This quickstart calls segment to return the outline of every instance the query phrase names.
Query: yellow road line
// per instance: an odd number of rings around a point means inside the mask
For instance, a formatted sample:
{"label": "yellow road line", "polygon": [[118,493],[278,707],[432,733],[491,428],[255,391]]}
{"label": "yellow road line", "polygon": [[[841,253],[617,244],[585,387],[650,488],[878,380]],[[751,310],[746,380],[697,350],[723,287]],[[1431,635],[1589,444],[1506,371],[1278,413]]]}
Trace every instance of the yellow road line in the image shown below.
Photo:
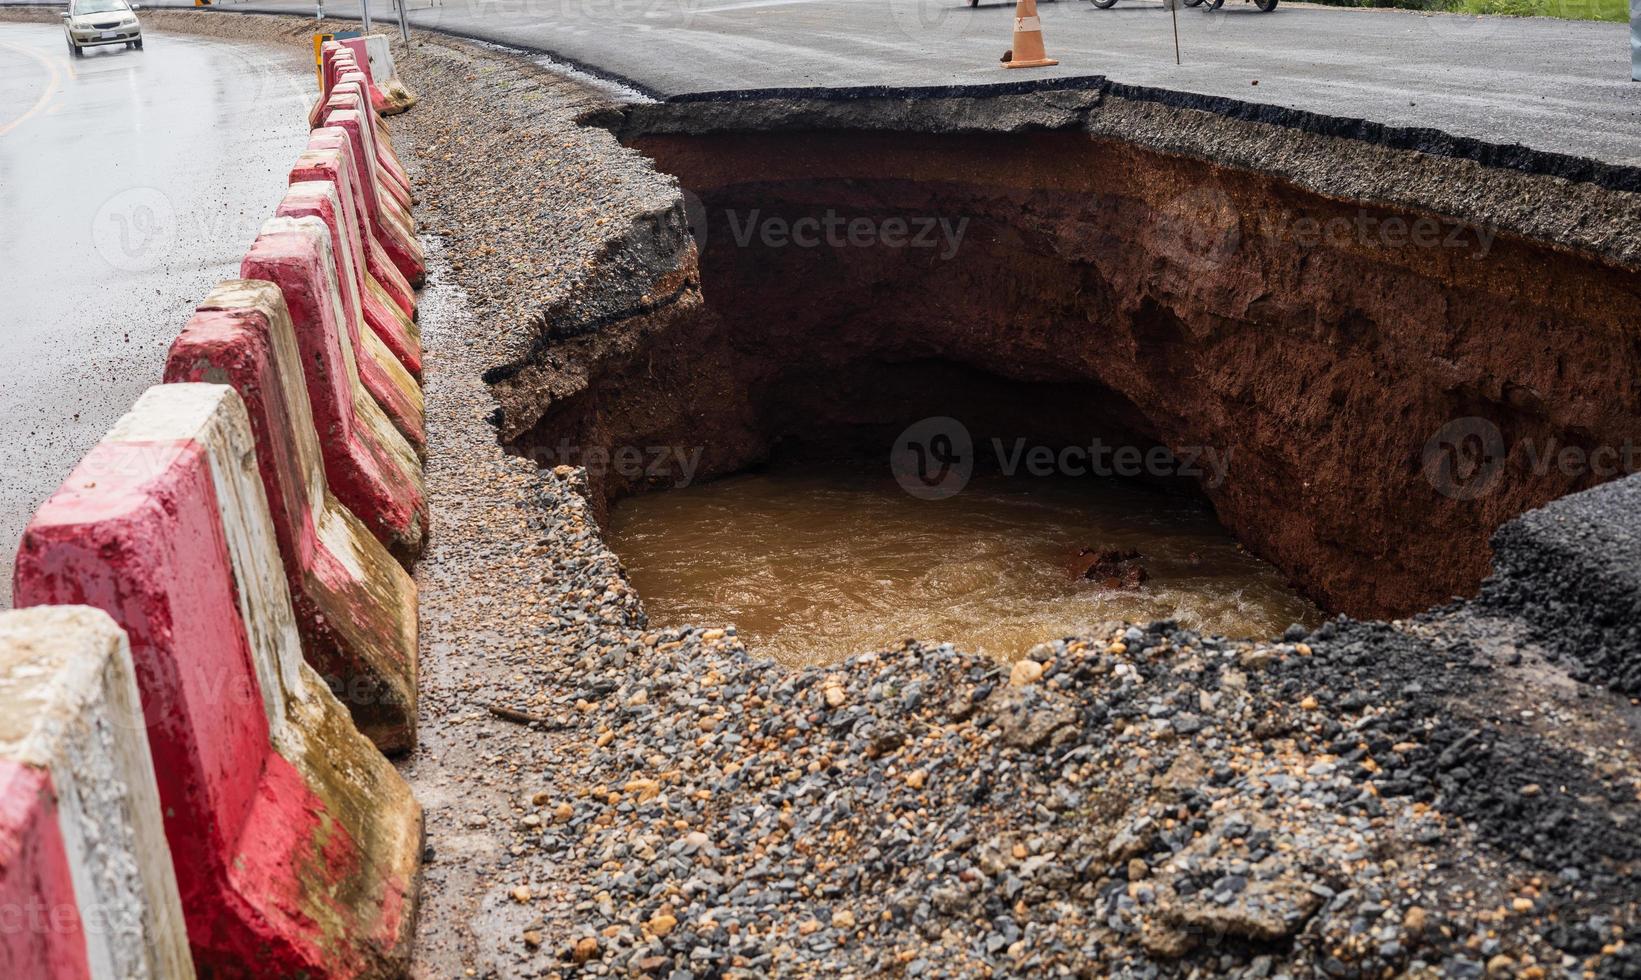
{"label": "yellow road line", "polygon": [[31,107],[16,119],[0,125],[0,136],[3,136],[41,112],[54,97],[60,87],[61,75],[57,65],[51,60],[37,52],[13,43],[0,40],[0,46],[17,52],[34,60],[46,68],[49,74],[49,81],[46,89]]}

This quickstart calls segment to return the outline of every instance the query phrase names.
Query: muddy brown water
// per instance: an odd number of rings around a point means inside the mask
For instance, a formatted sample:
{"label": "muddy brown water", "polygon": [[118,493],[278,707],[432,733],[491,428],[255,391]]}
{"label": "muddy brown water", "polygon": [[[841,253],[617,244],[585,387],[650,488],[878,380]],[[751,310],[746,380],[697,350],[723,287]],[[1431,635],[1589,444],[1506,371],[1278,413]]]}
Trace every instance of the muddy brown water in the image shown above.
{"label": "muddy brown water", "polygon": [[[629,571],[654,625],[734,625],[753,650],[793,665],[825,664],[908,637],[943,641],[1005,659],[1016,658],[1034,645],[1114,620],[1142,622],[1170,618],[1194,629],[1240,637],[1272,637],[1294,622],[1315,624],[1321,611],[1291,589],[1273,567],[1243,550],[1201,501],[1110,478],[1014,478],[978,473],[961,493],[941,501],[910,496],[886,474],[857,465],[780,466],[674,490],[636,495],[616,502],[609,516],[609,539]],[[1081,579],[1072,570],[1083,547],[1139,550],[1150,579],[1135,589]]]}

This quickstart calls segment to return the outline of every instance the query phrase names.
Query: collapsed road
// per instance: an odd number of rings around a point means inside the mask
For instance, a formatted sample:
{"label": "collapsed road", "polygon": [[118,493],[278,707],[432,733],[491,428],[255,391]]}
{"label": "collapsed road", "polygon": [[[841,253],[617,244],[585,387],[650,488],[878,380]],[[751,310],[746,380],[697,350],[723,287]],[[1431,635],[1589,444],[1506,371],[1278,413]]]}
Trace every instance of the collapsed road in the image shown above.
{"label": "collapsed road", "polygon": [[[410,766],[435,844],[422,937],[425,964],[509,976],[586,972],[863,975],[1090,974],[1635,974],[1636,665],[1632,482],[1610,484],[1513,523],[1519,512],[1602,480],[1591,471],[1537,471],[1519,449],[1489,492],[1461,500],[1474,472],[1424,468],[1426,443],[1453,417],[1495,417],[1518,447],[1563,439],[1588,449],[1634,436],[1636,199],[1621,189],[1150,103],[1096,85],[816,98],[805,92],[622,106],[527,62],[429,39],[414,58],[427,101],[402,121],[446,256],[445,287],[476,311],[431,344],[449,360],[429,388],[429,425],[462,429],[430,444],[430,495],[461,516],[460,531],[434,544],[421,576],[430,635],[424,697],[441,730]],[[827,667],[791,671],[757,656],[728,624],[652,624],[598,528],[609,501],[677,478],[535,467],[561,439],[585,447],[699,444],[704,476],[754,464],[798,429],[869,441],[953,401],[984,419],[1063,418],[1165,443],[1207,424],[1251,466],[1214,504],[1234,530],[1331,608],[1412,612],[1455,592],[1480,597],[1390,624],[1341,619],[1264,643],[1205,637],[1172,623],[1114,624],[1041,646],[1013,666],[916,640]],[[886,249],[742,247],[729,223],[760,209],[792,226],[831,210],[849,216],[961,215],[981,224],[950,268]],[[1379,237],[1392,220],[1431,231],[1422,245]],[[524,460],[500,458],[492,433]]]}
{"label": "collapsed road", "polygon": [[[396,54],[424,101],[389,125],[418,186],[431,267],[421,306],[426,357],[427,485],[436,529],[416,573],[421,605],[421,744],[403,765],[427,822],[416,972],[426,976],[664,975],[1638,975],[1638,768],[1637,483],[1591,463],[1634,437],[1638,206],[1625,167],[1579,158],[1471,152],[1444,154],[1145,98],[1101,80],[985,91],[778,93],[631,104],[508,53],[431,36]],[[821,667],[791,670],[759,655],[729,623],[651,624],[599,522],[622,494],[667,491],[670,476],[536,466],[544,446],[700,445],[702,477],[755,465],[796,434],[876,447],[907,422],[954,407],[984,431],[1026,422],[1047,446],[1096,432],[1144,446],[1203,440],[1235,449],[1225,485],[1203,491],[1229,528],[1340,617],[1265,640],[1215,638],[1173,622],[1085,624],[1007,664],[922,637]],[[967,218],[951,259],[884,247],[793,248],[735,234],[753,211],[782,220]],[[211,15],[194,21],[302,44],[305,24]],[[1466,418],[1494,425],[1503,448],[1474,456]],[[1579,465],[1535,465],[1551,444],[1578,449]]]}

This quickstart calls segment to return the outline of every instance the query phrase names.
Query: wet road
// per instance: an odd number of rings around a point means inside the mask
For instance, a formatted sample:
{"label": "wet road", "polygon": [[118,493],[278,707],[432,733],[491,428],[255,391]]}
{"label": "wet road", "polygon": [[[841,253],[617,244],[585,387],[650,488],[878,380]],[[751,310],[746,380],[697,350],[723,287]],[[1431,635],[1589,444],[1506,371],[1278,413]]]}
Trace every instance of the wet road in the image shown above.
{"label": "wet road", "polygon": [[[1077,0],[1038,5],[1048,52],[1061,61],[1057,68],[1003,72],[996,61],[1011,41],[1013,1],[985,0],[972,10],[965,0],[409,0],[411,24],[540,51],[626,79],[659,94],[778,87],[981,84],[1058,75],[1105,75],[1113,80],[1407,127],[1426,127],[1484,140],[1641,167],[1641,84],[1630,81],[1629,25],[1544,18],[1483,17],[1288,4],[1267,15],[1242,0],[1227,0],[1222,10],[1181,9],[1178,18],[1183,65],[1175,66],[1170,17],[1158,0],[1120,0],[1108,11]],[[263,10],[312,16],[313,0],[224,0],[224,10]],[[394,29],[390,0],[370,0],[379,31]],[[327,15],[357,15],[361,0],[325,0]],[[192,0],[157,0],[168,7]]]}
{"label": "wet road", "polygon": [[166,350],[195,304],[216,281],[235,275],[243,252],[281,196],[286,174],[305,140],[311,69],[299,53],[268,46],[147,33],[143,52],[105,46],[73,60],[56,25],[0,23],[0,514],[0,607],[10,606],[12,565],[18,538],[33,510],[145,388],[159,381]]}

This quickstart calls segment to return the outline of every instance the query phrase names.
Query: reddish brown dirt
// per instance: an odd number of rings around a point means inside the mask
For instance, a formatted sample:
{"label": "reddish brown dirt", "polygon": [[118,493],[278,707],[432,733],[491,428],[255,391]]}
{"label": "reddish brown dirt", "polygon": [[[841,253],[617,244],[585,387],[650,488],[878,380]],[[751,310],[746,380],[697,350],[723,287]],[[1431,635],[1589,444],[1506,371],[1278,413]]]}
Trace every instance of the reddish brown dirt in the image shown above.
{"label": "reddish brown dirt", "polygon": [[[701,445],[705,476],[754,463],[786,438],[840,439],[881,448],[905,425],[930,414],[954,414],[977,430],[1076,445],[1097,438],[1229,452],[1229,479],[1203,489],[1230,530],[1327,608],[1367,617],[1405,614],[1474,589],[1489,568],[1488,536],[1507,518],[1614,474],[1533,464],[1560,447],[1623,447],[1641,437],[1641,360],[1632,313],[1641,306],[1641,276],[1590,257],[1424,215],[1328,199],[1279,180],[1075,134],[957,135],[813,133],[644,137],[634,144],[702,199],[707,227],[697,292],[689,262],[656,297],[684,291],[660,310],[564,343],[563,371],[543,363],[497,389],[509,433],[539,450],[567,436],[582,446]],[[941,248],[743,246],[734,237],[755,210],[760,217],[968,218],[959,249],[947,260]],[[1445,495],[1423,473],[1428,441],[1447,423],[1475,415],[1498,426],[1509,453],[1488,493]],[[609,477],[601,487],[611,497],[660,480]]]}

